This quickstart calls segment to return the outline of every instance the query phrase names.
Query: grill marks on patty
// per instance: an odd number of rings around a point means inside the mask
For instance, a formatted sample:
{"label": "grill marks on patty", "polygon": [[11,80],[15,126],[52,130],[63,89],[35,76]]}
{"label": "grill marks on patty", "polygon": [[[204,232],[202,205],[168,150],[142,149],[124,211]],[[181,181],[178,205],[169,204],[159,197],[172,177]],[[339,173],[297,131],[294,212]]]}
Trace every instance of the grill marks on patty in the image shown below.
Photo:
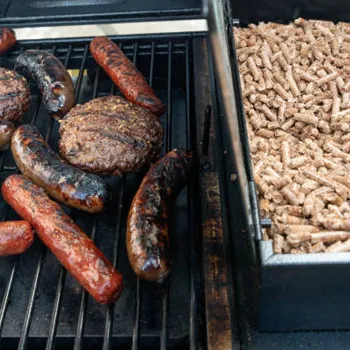
{"label": "grill marks on patty", "polygon": [[29,86],[25,78],[16,72],[4,68],[0,68],[0,120],[7,120],[15,123],[19,123],[24,113],[28,110],[30,103],[30,93]]}
{"label": "grill marks on patty", "polygon": [[61,138],[59,145],[62,156],[72,164],[87,171],[100,174],[119,174],[136,171],[157,157],[161,146],[163,131],[158,118],[148,111],[117,96],[108,96],[95,99],[85,104],[74,107],[61,122],[60,130]]}

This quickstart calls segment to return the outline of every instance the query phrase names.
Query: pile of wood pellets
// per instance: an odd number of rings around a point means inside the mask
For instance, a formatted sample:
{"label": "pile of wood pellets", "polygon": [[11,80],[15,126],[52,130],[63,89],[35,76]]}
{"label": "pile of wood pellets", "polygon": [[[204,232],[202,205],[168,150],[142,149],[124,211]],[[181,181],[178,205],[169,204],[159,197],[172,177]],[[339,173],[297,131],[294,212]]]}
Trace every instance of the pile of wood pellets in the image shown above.
{"label": "pile of wood pellets", "polygon": [[235,28],[234,33],[253,168],[254,176],[259,196],[261,217],[271,219],[274,225],[269,229],[264,229],[264,238],[273,240],[274,252],[296,254],[326,252],[343,252],[350,251],[350,53],[350,23],[340,22],[336,24],[327,21],[305,20],[300,18],[288,25],[273,23],[262,23],[244,28]]}

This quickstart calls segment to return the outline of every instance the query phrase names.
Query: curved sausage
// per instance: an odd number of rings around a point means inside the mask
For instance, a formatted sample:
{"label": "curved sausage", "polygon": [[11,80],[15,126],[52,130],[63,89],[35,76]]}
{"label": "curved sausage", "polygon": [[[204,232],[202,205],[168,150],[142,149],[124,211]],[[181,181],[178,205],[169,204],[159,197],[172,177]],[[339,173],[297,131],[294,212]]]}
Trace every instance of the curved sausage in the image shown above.
{"label": "curved sausage", "polygon": [[71,77],[59,59],[58,59],[53,55],[45,51],[35,50],[27,50],[19,55],[16,60],[16,69],[22,74],[29,78],[33,78],[36,82],[41,92],[45,106],[49,113],[56,119],[61,119],[75,104],[74,89]]}
{"label": "curved sausage", "polygon": [[128,100],[149,110],[156,115],[162,115],[165,110],[165,106],[157,97],[152,89],[148,84],[145,79],[132,62],[128,59],[117,45],[107,37],[95,37],[90,44],[90,52],[96,61],[106,72],[119,89]]}
{"label": "curved sausage", "polygon": [[170,270],[168,226],[168,209],[169,201],[175,197],[188,181],[192,164],[192,156],[191,152],[183,150],[173,150],[167,154],[152,166],[144,178],[133,200],[128,214],[127,231],[127,250],[130,263],[136,275],[143,279],[151,281],[162,281],[168,274]]}
{"label": "curved sausage", "polygon": [[0,222],[0,256],[4,256],[15,255],[22,253],[28,249],[33,243],[34,237],[33,231],[30,224],[26,221],[9,221],[5,222]]}
{"label": "curved sausage", "polygon": [[102,212],[108,199],[107,185],[101,178],[96,175],[87,173],[68,164],[64,163],[56,153],[47,144],[34,126],[30,125],[22,125],[14,132],[11,143],[11,152],[18,167],[23,174],[45,189],[48,194],[59,201],[72,207],[93,213]]}
{"label": "curved sausage", "polygon": [[122,277],[104,255],[85,234],[73,221],[69,216],[65,214],[61,207],[47,196],[43,189],[36,185],[30,180],[21,175],[12,175],[5,180],[1,188],[3,197],[8,204],[23,218],[32,224],[38,235],[45,245],[50,249],[60,262],[95,299],[97,301],[104,304],[116,301],[120,295],[123,289],[123,284]]}
{"label": "curved sausage", "polygon": [[14,124],[9,121],[3,120],[1,121],[0,122],[0,150],[2,150],[11,140],[11,138],[15,130],[15,128]]}
{"label": "curved sausage", "polygon": [[16,44],[16,36],[14,31],[10,28],[0,28],[0,55],[4,54],[6,52],[12,47]]}

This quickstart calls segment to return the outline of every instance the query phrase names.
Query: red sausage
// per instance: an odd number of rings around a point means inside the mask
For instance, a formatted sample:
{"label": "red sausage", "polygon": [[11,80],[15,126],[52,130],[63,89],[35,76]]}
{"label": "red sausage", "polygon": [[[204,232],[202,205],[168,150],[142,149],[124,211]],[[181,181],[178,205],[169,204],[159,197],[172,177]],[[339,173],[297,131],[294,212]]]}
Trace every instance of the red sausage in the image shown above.
{"label": "red sausage", "polygon": [[34,184],[33,182],[21,175],[12,175],[5,180],[2,186],[2,195],[6,202],[23,218],[32,224],[40,238],[49,249],[50,249],[60,262],[97,301],[104,304],[110,303],[116,301],[119,297],[123,289],[122,276],[116,270],[103,254],[77,225],[73,221],[69,216],[64,213],[61,207],[47,196],[43,189]]}
{"label": "red sausage", "polygon": [[107,37],[95,37],[90,44],[90,51],[96,61],[106,72],[124,95],[129,101],[139,105],[149,110],[156,115],[162,115],[165,110],[165,106],[157,97],[152,89],[148,84],[145,79],[132,62],[128,59],[117,45]]}
{"label": "red sausage", "polygon": [[9,221],[5,222],[0,222],[0,256],[5,256],[14,255],[22,253],[28,249],[32,245],[34,238],[33,231],[30,224],[26,221]]}
{"label": "red sausage", "polygon": [[4,54],[7,51],[13,46],[16,44],[16,37],[15,33],[12,29],[8,28],[0,28],[0,55]]}

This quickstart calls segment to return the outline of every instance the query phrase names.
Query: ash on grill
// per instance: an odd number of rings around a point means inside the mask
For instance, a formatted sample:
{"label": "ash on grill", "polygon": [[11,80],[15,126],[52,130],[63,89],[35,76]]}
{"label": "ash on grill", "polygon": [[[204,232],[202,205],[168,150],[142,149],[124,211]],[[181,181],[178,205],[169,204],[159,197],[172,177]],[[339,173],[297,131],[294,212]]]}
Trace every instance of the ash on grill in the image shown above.
{"label": "ash on grill", "polygon": [[273,23],[262,23],[234,29],[242,91],[253,165],[253,171],[260,198],[261,216],[272,218],[273,224],[272,228],[264,232],[264,239],[272,239],[275,253],[298,253],[350,251],[350,206],[348,202],[350,191],[350,181],[347,175],[350,169],[350,24],[340,22],[336,24],[327,21],[305,20],[300,18],[288,25]]}

